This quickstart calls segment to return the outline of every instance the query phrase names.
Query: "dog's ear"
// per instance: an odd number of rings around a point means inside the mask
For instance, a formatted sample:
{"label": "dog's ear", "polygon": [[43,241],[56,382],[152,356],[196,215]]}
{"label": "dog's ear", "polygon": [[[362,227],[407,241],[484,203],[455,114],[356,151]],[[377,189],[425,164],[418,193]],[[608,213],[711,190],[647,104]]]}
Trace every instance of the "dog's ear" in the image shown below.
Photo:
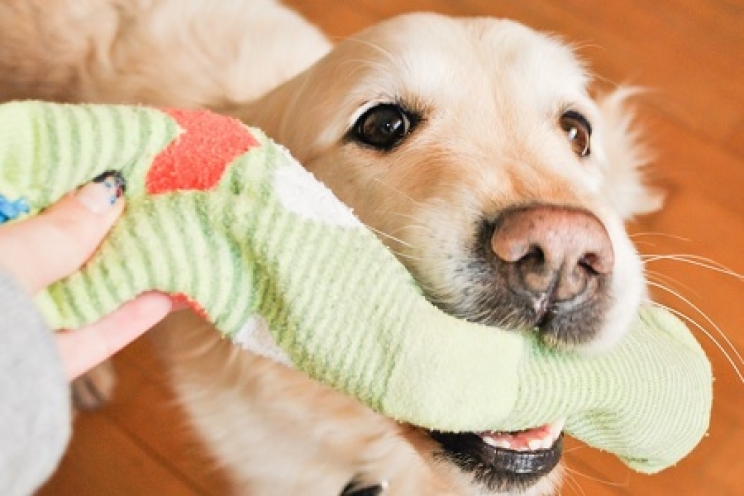
{"label": "dog's ear", "polygon": [[321,149],[341,133],[328,123],[344,126],[345,122],[331,118],[333,111],[339,105],[327,100],[336,94],[322,86],[332,86],[325,77],[312,76],[310,69],[274,89],[251,104],[230,109],[219,109],[223,113],[233,116],[252,126],[258,127],[271,138],[289,149],[297,159],[304,163],[309,160]]}
{"label": "dog's ear", "polygon": [[630,100],[643,91],[632,87],[622,87],[596,98],[602,121],[601,126],[603,155],[601,159],[604,163],[606,177],[604,194],[610,199],[617,212],[626,220],[635,216],[647,214],[657,211],[662,207],[665,195],[663,189],[648,185],[645,168],[653,157],[643,136],[643,129],[636,121]]}

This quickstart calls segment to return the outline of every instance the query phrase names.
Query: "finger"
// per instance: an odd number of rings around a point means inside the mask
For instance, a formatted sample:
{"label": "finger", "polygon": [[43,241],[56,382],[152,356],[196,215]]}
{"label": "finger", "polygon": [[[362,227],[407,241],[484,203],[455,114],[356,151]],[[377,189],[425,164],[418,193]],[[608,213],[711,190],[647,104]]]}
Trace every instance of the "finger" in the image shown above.
{"label": "finger", "polygon": [[151,292],[145,293],[121,306],[119,309],[98,321],[80,329],[59,331],[55,335],[58,347],[64,363],[68,379],[72,380],[106,359],[131,342],[165,317],[173,309],[170,297],[161,293]]}
{"label": "finger", "polygon": [[0,261],[19,281],[24,287],[34,294],[49,284],[74,272],[90,257],[123,210],[123,179],[114,173],[108,173],[87,184],[74,193],[66,196],[37,217],[0,227]]}

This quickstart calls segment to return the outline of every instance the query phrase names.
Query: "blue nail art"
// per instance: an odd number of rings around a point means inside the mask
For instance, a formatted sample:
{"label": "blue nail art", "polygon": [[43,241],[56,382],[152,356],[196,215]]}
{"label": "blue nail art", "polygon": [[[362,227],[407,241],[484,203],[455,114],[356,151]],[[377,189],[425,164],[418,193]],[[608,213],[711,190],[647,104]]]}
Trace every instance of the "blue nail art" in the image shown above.
{"label": "blue nail art", "polygon": [[108,189],[114,189],[115,191],[112,203],[126,191],[126,181],[119,171],[113,170],[109,170],[95,177],[92,181],[97,183],[101,183]]}
{"label": "blue nail art", "polygon": [[109,205],[114,205],[118,199],[123,195],[126,190],[126,181],[119,171],[112,170],[104,172],[92,180],[92,182],[102,184],[107,190],[113,190],[109,200]]}
{"label": "blue nail art", "polygon": [[10,200],[4,195],[0,194],[0,224],[15,219],[24,214],[29,212],[30,210],[29,206],[25,198],[21,198],[14,200]]}

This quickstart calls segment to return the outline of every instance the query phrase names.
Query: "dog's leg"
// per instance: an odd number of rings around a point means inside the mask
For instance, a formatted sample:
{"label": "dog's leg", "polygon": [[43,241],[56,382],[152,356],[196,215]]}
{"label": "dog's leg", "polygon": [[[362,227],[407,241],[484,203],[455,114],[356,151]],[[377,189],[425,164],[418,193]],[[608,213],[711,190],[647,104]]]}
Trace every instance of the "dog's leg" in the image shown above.
{"label": "dog's leg", "polygon": [[103,406],[111,399],[116,385],[116,373],[112,360],[106,360],[86,373],[74,380],[71,386],[74,407],[79,410],[95,410]]}

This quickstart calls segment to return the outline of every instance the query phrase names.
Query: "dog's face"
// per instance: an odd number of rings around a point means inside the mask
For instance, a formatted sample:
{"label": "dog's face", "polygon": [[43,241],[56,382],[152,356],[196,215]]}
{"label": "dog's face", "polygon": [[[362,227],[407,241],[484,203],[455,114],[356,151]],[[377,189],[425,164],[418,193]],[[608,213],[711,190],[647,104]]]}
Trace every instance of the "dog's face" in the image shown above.
{"label": "dog's face", "polygon": [[[601,106],[588,95],[585,69],[562,43],[511,22],[488,19],[452,19],[431,15],[411,15],[385,22],[343,43],[302,76],[279,88],[242,116],[288,147],[298,159],[355,211],[364,223],[374,230],[412,272],[430,300],[449,313],[473,321],[539,333],[549,345],[588,348],[608,347],[624,334],[645,292],[641,263],[622,225],[625,217],[653,209],[659,201],[640,184],[633,142],[611,99]],[[449,473],[468,495],[544,491],[560,457],[560,424],[521,433],[431,434],[413,443],[436,464]]]}

